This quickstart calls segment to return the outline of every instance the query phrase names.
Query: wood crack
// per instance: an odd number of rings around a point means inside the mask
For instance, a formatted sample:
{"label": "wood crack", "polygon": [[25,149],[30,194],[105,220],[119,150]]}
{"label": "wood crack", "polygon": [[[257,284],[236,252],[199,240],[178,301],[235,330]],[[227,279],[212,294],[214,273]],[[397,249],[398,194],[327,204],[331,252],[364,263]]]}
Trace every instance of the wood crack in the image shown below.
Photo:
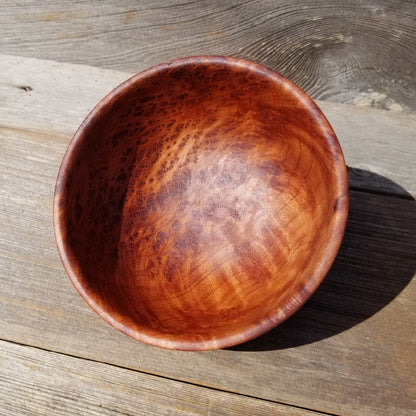
{"label": "wood crack", "polygon": [[140,370],[128,367],[93,359],[91,358],[79,356],[45,348],[38,346],[21,343],[8,339],[0,338],[1,341],[23,347],[26,347],[49,353],[67,357],[87,362],[94,363],[129,371],[161,379],[209,390],[215,392],[224,393],[250,399],[258,400],[266,403],[285,406],[289,409],[292,408],[306,411],[318,415],[333,416],[337,416],[336,414],[313,409],[308,408],[287,403],[284,402],[274,401],[251,395],[243,394],[238,392],[222,389],[207,385],[194,383],[189,381],[176,379],[159,374]]}

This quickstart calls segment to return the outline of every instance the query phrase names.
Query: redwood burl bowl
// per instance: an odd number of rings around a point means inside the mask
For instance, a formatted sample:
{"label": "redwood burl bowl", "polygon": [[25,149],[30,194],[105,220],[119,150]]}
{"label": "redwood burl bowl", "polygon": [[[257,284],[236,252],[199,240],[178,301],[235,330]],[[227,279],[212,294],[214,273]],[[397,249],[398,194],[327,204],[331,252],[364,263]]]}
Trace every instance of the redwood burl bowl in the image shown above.
{"label": "redwood burl bowl", "polygon": [[341,148],[329,123],[314,102],[299,88],[279,74],[255,63],[235,58],[208,56],[181,59],[153,67],[127,80],[103,99],[86,118],[71,141],[59,171],[54,198],[54,229],[62,262],[73,284],[83,298],[102,318],[127,335],[155,346],[184,350],[204,350],[231,346],[251,339],[273,328],[294,313],[312,294],[326,275],[338,251],[345,228],[348,206],[347,172]]}

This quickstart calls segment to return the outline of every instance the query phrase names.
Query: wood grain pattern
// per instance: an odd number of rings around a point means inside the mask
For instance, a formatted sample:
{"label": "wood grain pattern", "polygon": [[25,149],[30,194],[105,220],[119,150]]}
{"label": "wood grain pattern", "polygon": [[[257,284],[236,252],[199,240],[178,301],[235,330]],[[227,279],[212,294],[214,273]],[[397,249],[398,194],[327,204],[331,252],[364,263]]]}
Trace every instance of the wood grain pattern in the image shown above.
{"label": "wood grain pattern", "polygon": [[[49,135],[1,128],[0,176],[0,276],[1,334],[2,338],[118,365],[168,377],[331,413],[357,415],[411,415],[415,406],[415,312],[416,286],[413,277],[416,269],[414,251],[416,240],[415,203],[410,200],[352,191],[350,213],[344,243],[334,266],[321,287],[306,305],[285,324],[237,350],[221,350],[197,353],[170,351],[150,347],[122,335],[106,324],[88,308],[72,287],[62,268],[55,246],[51,220],[52,198],[56,173],[67,144],[67,139]],[[26,197],[30,188],[31,198]]]}
{"label": "wood grain pattern", "polygon": [[172,349],[199,350],[227,347],[258,336],[287,319],[310,297],[327,273],[337,253],[344,232],[348,208],[348,189],[347,172],[342,152],[332,129],[313,101],[292,83],[275,72],[246,60],[220,57],[197,57],[162,64],[126,81],[99,104],[82,124],[68,148],[58,176],[54,205],[54,223],[59,252],[70,278],[81,295],[96,312],[119,330],[139,340]]}
{"label": "wood grain pattern", "polygon": [[[0,102],[0,124],[7,127],[23,129],[46,134],[59,135],[67,143],[89,111],[109,92],[133,74],[80,65],[64,64],[42,60],[0,55],[0,71],[2,78],[0,85],[0,93],[3,98]],[[351,186],[361,189],[384,192],[397,195],[409,194],[416,196],[416,165],[413,158],[416,152],[415,128],[416,116],[369,109],[355,106],[318,102],[333,127],[341,144],[348,165],[361,170],[351,169],[349,177]],[[382,181],[381,177],[387,177],[392,181]],[[405,166],[405,169],[397,169],[397,166]],[[29,90],[21,89],[26,86]],[[62,156],[65,150],[63,145]]]}
{"label": "wood grain pattern", "polygon": [[[93,105],[118,83],[127,78],[126,74],[115,71],[29,59],[3,56],[0,62],[2,69],[0,125],[12,128],[1,128],[0,147],[0,279],[1,338],[7,339],[209,386],[338,414],[361,415],[410,415],[415,413],[415,312],[416,287],[414,278],[415,217],[414,201],[353,191],[345,240],[334,267],[318,291],[304,307],[282,326],[238,350],[226,350],[197,353],[167,351],[147,346],[122,335],[107,325],[88,308],[72,287],[66,276],[56,251],[52,227],[52,198],[57,171],[71,135]],[[333,124],[340,123],[336,130],[352,166],[360,165],[365,171],[358,171],[361,189],[382,190],[409,197],[407,190],[414,189],[414,117],[346,106],[320,103]],[[29,92],[16,87],[25,85],[34,87]]]}
{"label": "wood grain pattern", "polygon": [[[0,57],[0,125],[10,127],[0,132],[0,333],[2,337],[172,377],[338,414],[361,415],[415,415],[415,315],[414,253],[415,241],[414,204],[408,192],[416,194],[414,118],[321,103],[340,137],[349,163],[353,188],[402,196],[408,200],[353,191],[347,234],[336,263],[321,288],[301,310],[279,328],[237,349],[199,353],[168,352],[141,345],[111,329],[88,310],[73,290],[60,265],[53,242],[51,207],[54,178],[69,138],[93,104],[125,78],[124,73],[17,58],[14,65]],[[316,97],[400,111],[415,110],[415,18],[413,1],[378,0],[368,2],[338,1],[168,2],[77,2],[5,1],[0,4],[0,50],[4,52],[80,62],[99,62],[106,66],[134,72],[175,57],[205,53],[228,54],[259,60],[291,77]],[[37,377],[49,383],[42,370],[24,388],[7,386],[0,398],[10,400],[16,390],[32,405],[45,397],[45,393],[23,395],[38,388]],[[47,355],[55,367],[70,373],[70,368]],[[46,404],[58,406],[65,399],[56,396]],[[14,361],[0,360],[0,367],[10,369]],[[12,353],[28,359],[30,354]],[[92,396],[103,392],[92,389]],[[88,397],[82,403],[94,401]]]}
{"label": "wood grain pattern", "polygon": [[416,64],[416,23],[413,0],[375,0],[364,2],[357,0],[339,1],[305,0],[215,1],[147,1],[72,1],[69,8],[68,2],[52,0],[41,2],[3,0],[0,6],[0,50],[4,53],[92,65],[133,72],[138,72],[150,66],[171,59],[200,54],[228,55],[251,59],[279,71],[306,90],[313,98],[346,103],[353,103],[398,111],[416,111],[416,79],[414,71]]}
{"label": "wood grain pattern", "polygon": [[187,384],[124,369],[105,364],[49,352],[42,350],[0,341],[0,410],[5,414],[36,416],[51,414],[59,416],[73,414],[89,416],[110,415],[114,416],[137,415],[225,415],[266,415],[313,416],[317,413],[273,403]]}

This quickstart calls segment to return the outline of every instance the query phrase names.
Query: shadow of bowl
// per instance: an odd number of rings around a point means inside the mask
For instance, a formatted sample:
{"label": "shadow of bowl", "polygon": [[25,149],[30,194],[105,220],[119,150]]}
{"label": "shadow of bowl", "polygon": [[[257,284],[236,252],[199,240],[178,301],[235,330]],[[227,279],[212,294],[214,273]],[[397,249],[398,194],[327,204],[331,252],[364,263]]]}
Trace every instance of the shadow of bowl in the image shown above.
{"label": "shadow of bowl", "polygon": [[338,255],[330,271],[318,289],[305,305],[286,321],[271,331],[255,339],[229,349],[240,351],[261,351],[291,348],[325,339],[349,329],[371,317],[395,299],[411,280],[416,272],[416,257],[414,253],[416,245],[416,206],[414,198],[397,184],[382,176],[359,169],[350,169],[350,176],[359,177],[364,181],[370,179],[376,183],[382,194],[351,189],[349,213],[345,235]]}

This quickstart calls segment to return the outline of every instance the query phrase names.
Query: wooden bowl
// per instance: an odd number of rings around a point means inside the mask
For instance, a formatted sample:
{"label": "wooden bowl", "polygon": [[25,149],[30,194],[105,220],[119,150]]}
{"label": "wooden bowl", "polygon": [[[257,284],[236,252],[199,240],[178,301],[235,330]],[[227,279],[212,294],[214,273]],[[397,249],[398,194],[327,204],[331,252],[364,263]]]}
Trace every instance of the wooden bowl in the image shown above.
{"label": "wooden bowl", "polygon": [[70,279],[85,301],[103,318],[123,333],[150,344],[171,349],[202,350],[231,346],[251,339],[273,328],[294,313],[313,293],[329,270],[341,243],[347,218],[348,202],[347,172],[342,152],[333,130],[320,110],[304,92],[278,73],[246,60],[226,57],[207,56],[186,58],[155,66],[127,80],[102,100],[86,118],[70,143],[58,175],[54,201],[54,228],[60,256]]}

